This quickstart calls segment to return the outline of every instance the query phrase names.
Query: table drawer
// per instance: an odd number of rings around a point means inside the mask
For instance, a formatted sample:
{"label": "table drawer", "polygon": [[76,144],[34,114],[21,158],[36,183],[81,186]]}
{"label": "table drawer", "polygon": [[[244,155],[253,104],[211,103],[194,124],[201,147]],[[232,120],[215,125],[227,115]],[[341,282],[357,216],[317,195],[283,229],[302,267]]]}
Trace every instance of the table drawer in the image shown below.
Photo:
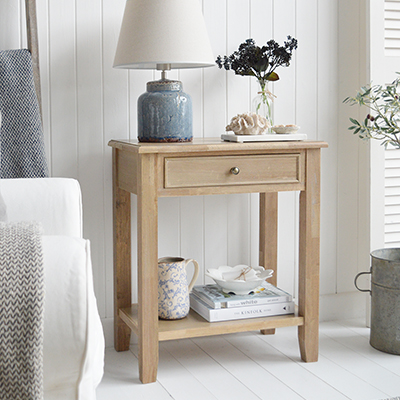
{"label": "table drawer", "polygon": [[164,188],[171,188],[242,185],[248,185],[297,183],[303,181],[302,162],[302,153],[285,154],[241,156],[215,156],[193,157],[177,157],[165,158]]}

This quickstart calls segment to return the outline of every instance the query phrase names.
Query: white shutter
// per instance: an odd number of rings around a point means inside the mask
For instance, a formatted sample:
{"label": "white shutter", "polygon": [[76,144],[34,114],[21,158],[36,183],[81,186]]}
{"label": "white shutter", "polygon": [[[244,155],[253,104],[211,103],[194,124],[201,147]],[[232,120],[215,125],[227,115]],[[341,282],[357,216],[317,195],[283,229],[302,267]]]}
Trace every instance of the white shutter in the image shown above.
{"label": "white shutter", "polygon": [[385,152],[385,247],[400,247],[400,149],[387,149]]}
{"label": "white shutter", "polygon": [[385,42],[385,56],[400,56],[400,1],[396,0],[385,0],[385,14],[384,12],[385,19],[384,24]]}
{"label": "white shutter", "polygon": [[[400,150],[392,148],[388,148],[385,152],[385,247],[400,247]],[[384,14],[384,23],[385,67],[385,81],[391,83],[396,77],[395,72],[400,72],[400,65],[399,61],[400,53],[400,0],[385,0],[384,5],[385,9]]]}

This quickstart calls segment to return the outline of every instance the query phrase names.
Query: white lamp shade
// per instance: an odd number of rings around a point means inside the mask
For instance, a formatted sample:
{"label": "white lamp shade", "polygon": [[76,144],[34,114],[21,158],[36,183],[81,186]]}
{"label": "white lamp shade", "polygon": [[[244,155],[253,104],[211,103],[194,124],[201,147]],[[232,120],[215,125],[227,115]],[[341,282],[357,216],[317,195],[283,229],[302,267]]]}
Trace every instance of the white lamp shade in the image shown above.
{"label": "white lamp shade", "polygon": [[215,63],[200,5],[198,0],[127,0],[114,62],[114,67],[121,68],[148,69],[156,69],[157,64],[170,64],[172,68],[191,68],[213,66]]}
{"label": "white lamp shade", "polygon": [[114,62],[114,68],[156,69],[157,64],[170,64],[172,68],[190,68],[209,67],[215,65],[210,43],[199,2],[198,0],[127,0]]}

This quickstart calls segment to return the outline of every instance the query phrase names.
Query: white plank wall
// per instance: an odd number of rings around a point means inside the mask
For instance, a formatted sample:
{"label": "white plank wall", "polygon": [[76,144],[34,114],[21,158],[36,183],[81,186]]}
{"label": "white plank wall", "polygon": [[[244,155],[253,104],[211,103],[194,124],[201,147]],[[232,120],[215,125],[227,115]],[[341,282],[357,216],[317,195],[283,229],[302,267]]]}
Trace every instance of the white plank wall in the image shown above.
{"label": "white plank wall", "polygon": [[[361,256],[369,237],[361,221],[360,202],[368,168],[366,157],[367,149],[347,131],[348,119],[356,110],[342,104],[343,98],[354,93],[363,82],[365,56],[362,0],[213,0],[200,0],[215,56],[232,53],[246,38],[253,37],[259,45],[273,38],[282,44],[288,34],[298,38],[299,46],[289,68],[281,68],[277,71],[281,78],[271,86],[277,97],[274,106],[274,122],[284,124],[297,123],[311,139],[328,141],[330,148],[322,150],[322,193],[321,270],[322,318],[356,316],[364,313],[364,304],[352,284],[356,271],[367,269]],[[136,138],[136,100],[145,89],[146,81],[160,78],[152,71],[126,71],[112,69],[113,60],[125,3],[125,0],[37,0],[45,130],[47,150],[52,175],[78,178],[82,188],[84,207],[84,236],[91,240],[95,286],[100,312],[106,326],[112,322],[112,244],[111,149],[106,145],[110,139]],[[159,256],[180,255],[198,260],[202,270],[198,283],[208,282],[204,275],[205,268],[241,263],[258,264],[258,194],[159,199]],[[215,68],[174,71],[168,76],[183,80],[184,89],[192,96],[194,107],[194,136],[199,137],[218,137],[234,114],[248,111],[258,88],[254,80]],[[298,193],[280,193],[279,198],[279,286],[296,294],[297,280]],[[24,1],[0,0],[0,50],[25,46]],[[136,198],[132,196],[133,224],[133,243],[136,242]],[[133,246],[133,268],[136,272],[136,250]],[[350,299],[350,305],[339,310],[337,306]]]}
{"label": "white plank wall", "polygon": [[[338,179],[338,137],[337,139],[340,100],[338,92],[338,63],[333,62],[332,58],[339,52],[339,45],[337,27],[339,12],[337,3],[329,0],[318,0],[318,12],[316,25],[318,34],[316,54],[317,58],[317,79],[315,96],[318,100],[316,104],[316,127],[317,139],[327,141],[330,149],[323,154],[321,203],[321,220],[322,232],[335,232],[335,234],[321,234],[321,253],[323,257],[321,287],[321,293],[336,293],[336,289],[338,241],[337,237],[338,211],[338,193],[339,188]],[[305,68],[303,80],[308,81],[307,67]],[[307,113],[310,109],[304,108],[303,114]],[[305,56],[306,67],[310,64]],[[331,97],[339,101],[328,101]],[[327,57],[327,51],[331,56]],[[302,118],[299,114],[297,118]],[[313,123],[310,118],[309,123]],[[353,207],[357,206],[353,202]],[[355,151],[352,147],[351,152]],[[304,90],[307,92],[307,86]]]}
{"label": "white plank wall", "polygon": [[[339,96],[338,109],[337,154],[337,230],[336,234],[337,242],[336,263],[337,267],[336,288],[337,292],[351,292],[354,288],[353,281],[349,278],[357,273],[360,267],[364,270],[369,268],[369,236],[365,236],[369,229],[369,208],[365,205],[368,201],[368,191],[363,191],[363,183],[368,182],[368,161],[365,156],[368,152],[368,145],[360,140],[348,131],[349,117],[359,118],[360,108],[350,107],[342,103],[343,99],[349,95],[355,95],[356,91],[367,82],[366,73],[367,67],[365,57],[366,41],[361,32],[365,31],[365,2],[340,0],[338,11],[338,69],[335,75],[338,83],[337,92]],[[331,94],[326,91],[320,101],[324,103]]]}

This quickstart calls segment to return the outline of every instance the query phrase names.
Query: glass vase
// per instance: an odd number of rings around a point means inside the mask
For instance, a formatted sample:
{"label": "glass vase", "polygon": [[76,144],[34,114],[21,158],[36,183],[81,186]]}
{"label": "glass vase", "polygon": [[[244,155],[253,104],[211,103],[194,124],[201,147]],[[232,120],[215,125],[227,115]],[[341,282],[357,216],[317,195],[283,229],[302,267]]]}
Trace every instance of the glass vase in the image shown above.
{"label": "glass vase", "polygon": [[[267,85],[259,91],[257,95],[253,98],[252,103],[252,111],[259,115],[264,116],[269,122],[271,127],[272,125],[273,127],[272,112],[273,95],[268,89],[268,85]],[[270,132],[270,129],[267,131]]]}

